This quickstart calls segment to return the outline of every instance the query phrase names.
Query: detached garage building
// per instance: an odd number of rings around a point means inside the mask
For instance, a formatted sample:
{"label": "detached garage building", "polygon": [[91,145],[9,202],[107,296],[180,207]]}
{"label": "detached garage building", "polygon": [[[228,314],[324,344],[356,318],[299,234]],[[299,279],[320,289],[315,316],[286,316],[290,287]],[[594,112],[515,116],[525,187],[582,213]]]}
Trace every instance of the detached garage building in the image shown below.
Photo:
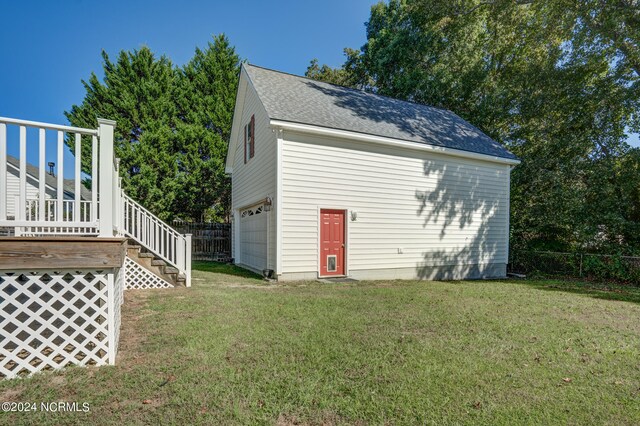
{"label": "detached garage building", "polygon": [[226,170],[232,176],[233,256],[238,265],[259,272],[270,269],[279,280],[314,279],[321,277],[347,276],[359,279],[456,279],[505,276],[508,256],[509,203],[510,169],[520,162],[513,154],[452,112],[372,94],[244,64],[241,71]]}

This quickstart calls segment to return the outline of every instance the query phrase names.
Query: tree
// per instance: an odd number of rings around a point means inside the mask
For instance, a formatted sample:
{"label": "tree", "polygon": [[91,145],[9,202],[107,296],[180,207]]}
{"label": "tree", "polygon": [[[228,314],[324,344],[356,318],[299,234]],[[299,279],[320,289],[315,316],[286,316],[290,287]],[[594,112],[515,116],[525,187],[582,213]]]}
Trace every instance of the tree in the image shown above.
{"label": "tree", "polygon": [[347,58],[345,63],[342,68],[335,69],[325,65],[320,66],[317,59],[311,60],[310,64],[307,68],[305,75],[310,78],[342,86],[350,87],[365,88],[366,75],[359,73],[363,69],[359,61],[361,51],[348,48],[344,48],[344,53]]}
{"label": "tree", "polygon": [[228,214],[230,203],[230,181],[223,170],[230,136],[239,74],[239,58],[225,36],[218,36],[204,51],[197,48],[194,56],[179,73],[180,93],[177,99],[179,121],[177,127],[177,147],[180,154],[178,184],[181,189],[176,198],[175,210],[197,220],[203,217],[207,219],[223,220]]}
{"label": "tree", "polygon": [[560,249],[587,248],[640,252],[640,248],[631,236],[638,224],[632,213],[634,207],[620,204],[632,201],[637,191],[621,182],[621,164],[628,164],[632,155],[626,141],[626,132],[640,129],[640,75],[638,69],[640,5],[636,0],[556,0],[547,2],[502,0],[394,0],[374,5],[366,25],[367,41],[358,55],[349,57],[340,71],[314,65],[323,72],[307,73],[313,78],[337,75],[351,86],[390,96],[445,108],[454,111],[512,150],[523,162],[512,172],[512,245]]}
{"label": "tree", "polygon": [[[194,57],[183,68],[175,67],[165,55],[158,58],[146,47],[130,52],[121,51],[115,64],[103,51],[104,80],[100,81],[94,72],[84,84],[86,93],[82,104],[73,106],[65,114],[73,126],[96,128],[96,117],[111,118],[117,121],[114,150],[120,161],[120,172],[126,193],[165,221],[176,218],[199,221],[205,213],[221,221],[229,207],[229,184],[224,172],[224,164],[231,125],[240,61],[225,35],[214,37],[205,50],[196,49]],[[90,151],[89,141],[82,141],[88,144],[82,148],[86,160]],[[91,169],[87,161],[83,166],[86,173]],[[66,143],[73,147],[74,140],[70,139]]]}

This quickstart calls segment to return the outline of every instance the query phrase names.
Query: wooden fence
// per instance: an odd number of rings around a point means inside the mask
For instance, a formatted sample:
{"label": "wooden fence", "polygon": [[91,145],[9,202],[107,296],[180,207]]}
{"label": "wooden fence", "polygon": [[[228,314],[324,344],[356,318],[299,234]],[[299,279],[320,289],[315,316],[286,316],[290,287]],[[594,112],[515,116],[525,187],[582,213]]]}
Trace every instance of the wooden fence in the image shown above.
{"label": "wooden fence", "polygon": [[192,234],[192,260],[198,260],[227,261],[231,258],[231,225],[227,223],[194,222],[172,221],[172,227],[182,234]]}

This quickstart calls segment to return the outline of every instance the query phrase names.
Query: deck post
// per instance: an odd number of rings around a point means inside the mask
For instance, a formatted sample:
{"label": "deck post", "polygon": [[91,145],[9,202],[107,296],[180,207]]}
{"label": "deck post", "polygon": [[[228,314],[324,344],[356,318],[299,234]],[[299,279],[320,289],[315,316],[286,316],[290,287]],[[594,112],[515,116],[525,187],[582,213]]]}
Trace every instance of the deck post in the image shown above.
{"label": "deck post", "polygon": [[116,121],[98,118],[99,152],[99,182],[98,186],[99,192],[99,237],[114,237],[114,206],[113,208],[114,196],[113,186],[114,178],[114,132]]}
{"label": "deck post", "polygon": [[113,196],[112,203],[113,225],[114,231],[116,235],[120,235],[120,225],[121,214],[120,216],[121,208],[120,191],[118,186],[119,182],[119,168],[120,158],[114,158],[113,162],[114,172],[112,175],[112,184],[111,189]]}
{"label": "deck post", "polygon": [[7,187],[8,189],[7,180],[7,129],[6,124],[0,122],[0,221],[4,221],[7,220],[7,212],[8,194]]}
{"label": "deck post", "polygon": [[117,351],[115,315],[115,304],[120,302],[115,300],[117,295],[115,291],[115,269],[111,269],[107,274],[107,310],[108,350],[108,365],[114,365]]}
{"label": "deck post", "polygon": [[186,276],[185,283],[186,287],[191,287],[191,268],[192,246],[192,234],[185,234],[185,243],[186,241],[185,250],[185,278]]}

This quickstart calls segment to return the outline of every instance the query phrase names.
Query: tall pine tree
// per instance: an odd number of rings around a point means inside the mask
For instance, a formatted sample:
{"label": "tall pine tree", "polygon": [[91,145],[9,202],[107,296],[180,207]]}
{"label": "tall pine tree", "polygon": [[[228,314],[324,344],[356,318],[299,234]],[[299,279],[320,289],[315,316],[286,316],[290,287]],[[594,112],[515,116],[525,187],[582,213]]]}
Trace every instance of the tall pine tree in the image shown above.
{"label": "tall pine tree", "polygon": [[204,50],[197,49],[193,58],[179,72],[179,94],[176,99],[180,120],[176,126],[177,148],[181,155],[178,166],[179,170],[177,181],[181,189],[175,201],[175,210],[181,212],[188,217],[221,220],[226,216],[230,201],[230,182],[224,171],[224,164],[231,130],[239,72],[239,58],[224,36],[219,36]]}
{"label": "tall pine tree", "polygon": [[[224,173],[224,167],[235,99],[240,60],[224,34],[214,38],[204,50],[196,49],[194,57],[183,68],[175,67],[166,56],[157,57],[146,47],[130,52],[121,51],[115,64],[103,51],[104,78],[102,82],[93,72],[88,81],[82,81],[86,91],[82,104],[73,106],[65,115],[73,126],[96,128],[98,117],[116,120],[115,147],[116,156],[121,159],[120,172],[126,193],[164,220],[179,218],[190,220],[210,219],[223,220],[229,207],[229,182]],[[82,151],[88,153],[90,148],[87,142]],[[68,145],[73,146],[73,140],[67,140]],[[85,163],[85,171],[89,171],[89,164]]]}

